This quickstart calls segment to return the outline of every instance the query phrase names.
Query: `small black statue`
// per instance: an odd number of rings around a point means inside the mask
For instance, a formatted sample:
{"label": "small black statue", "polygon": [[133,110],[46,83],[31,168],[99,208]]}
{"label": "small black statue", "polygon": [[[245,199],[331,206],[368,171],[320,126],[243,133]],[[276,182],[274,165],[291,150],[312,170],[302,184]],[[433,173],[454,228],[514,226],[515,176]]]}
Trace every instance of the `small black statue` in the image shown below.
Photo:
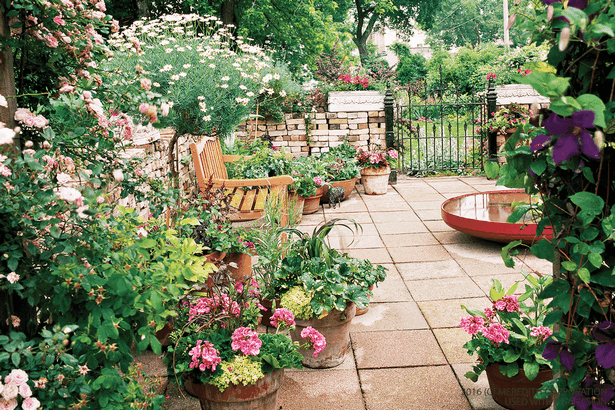
{"label": "small black statue", "polygon": [[328,191],[327,195],[328,193],[329,207],[331,208],[333,204],[333,208],[336,208],[337,205],[339,205],[345,194],[345,189],[342,187],[331,187]]}

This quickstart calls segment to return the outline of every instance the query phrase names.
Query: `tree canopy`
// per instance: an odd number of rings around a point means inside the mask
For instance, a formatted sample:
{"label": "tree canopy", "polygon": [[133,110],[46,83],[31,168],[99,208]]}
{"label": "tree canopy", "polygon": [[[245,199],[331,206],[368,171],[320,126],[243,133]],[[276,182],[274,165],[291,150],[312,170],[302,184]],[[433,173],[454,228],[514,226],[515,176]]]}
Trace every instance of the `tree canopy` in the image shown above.
{"label": "tree canopy", "polygon": [[428,29],[432,26],[434,16],[440,5],[441,0],[355,0],[354,7],[351,11],[353,16],[352,35],[362,60],[368,55],[367,40],[372,33],[385,27],[396,30],[402,38],[411,36],[414,28]]}
{"label": "tree canopy", "polygon": [[[503,13],[503,4],[501,0],[449,0],[445,3],[441,3],[436,13],[433,26],[428,30],[428,42],[433,46],[446,48],[467,46],[476,48],[484,44],[503,40],[504,36]],[[509,34],[510,39],[514,46],[526,44],[527,36],[523,35],[519,29],[513,25],[510,29]],[[524,0],[515,8],[527,7],[528,0]],[[512,15],[513,1],[510,1],[510,15]]]}

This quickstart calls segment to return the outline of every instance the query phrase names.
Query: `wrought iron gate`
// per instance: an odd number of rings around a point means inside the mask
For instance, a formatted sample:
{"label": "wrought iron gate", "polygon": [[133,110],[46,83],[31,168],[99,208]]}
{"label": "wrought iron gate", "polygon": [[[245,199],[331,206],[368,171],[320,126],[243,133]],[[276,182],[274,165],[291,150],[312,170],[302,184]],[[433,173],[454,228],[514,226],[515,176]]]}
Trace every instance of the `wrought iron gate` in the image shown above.
{"label": "wrought iron gate", "polygon": [[426,82],[422,81],[406,88],[406,99],[402,94],[402,101],[394,103],[392,144],[400,150],[400,171],[412,175],[422,175],[435,172],[450,171],[459,173],[482,169],[484,161],[489,157],[487,135],[480,130],[480,125],[487,121],[487,109],[485,93],[478,94],[474,93],[461,95],[456,87],[447,87],[441,81],[436,87],[428,86]]}

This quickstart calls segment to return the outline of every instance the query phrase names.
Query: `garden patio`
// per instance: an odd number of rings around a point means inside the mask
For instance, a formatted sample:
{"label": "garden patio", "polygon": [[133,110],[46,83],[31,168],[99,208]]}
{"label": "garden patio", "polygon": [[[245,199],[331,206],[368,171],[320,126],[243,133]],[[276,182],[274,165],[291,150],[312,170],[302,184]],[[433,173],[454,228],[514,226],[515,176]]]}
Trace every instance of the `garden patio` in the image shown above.
{"label": "garden patio", "polygon": [[[337,208],[322,207],[316,214],[304,216],[299,229],[310,231],[321,221],[339,217],[353,218],[363,226],[363,235],[348,248],[351,238],[346,231],[329,234],[330,245],[338,249],[346,249],[353,256],[365,258],[388,267],[387,279],[375,289],[373,302],[365,315],[353,318],[351,329],[351,348],[343,364],[334,368],[320,370],[286,371],[283,385],[278,395],[278,406],[285,410],[336,409],[501,409],[491,398],[485,373],[476,384],[463,377],[475,360],[466,354],[462,346],[469,337],[458,325],[460,318],[466,315],[460,307],[483,308],[491,305],[487,298],[490,278],[497,277],[507,287],[524,277],[519,273],[523,263],[518,263],[515,269],[505,268],[500,255],[502,244],[474,238],[451,229],[441,220],[440,205],[445,199],[463,194],[498,189],[494,181],[481,177],[461,177],[412,178],[401,179],[383,196],[367,196],[362,193],[362,186],[358,185],[352,195]],[[161,386],[169,398],[163,406],[167,409],[200,409],[199,401],[187,395],[172,381]],[[137,358],[149,374],[165,378],[166,369],[154,353]],[[546,274],[550,273],[552,266],[528,253],[520,259],[532,268]]]}

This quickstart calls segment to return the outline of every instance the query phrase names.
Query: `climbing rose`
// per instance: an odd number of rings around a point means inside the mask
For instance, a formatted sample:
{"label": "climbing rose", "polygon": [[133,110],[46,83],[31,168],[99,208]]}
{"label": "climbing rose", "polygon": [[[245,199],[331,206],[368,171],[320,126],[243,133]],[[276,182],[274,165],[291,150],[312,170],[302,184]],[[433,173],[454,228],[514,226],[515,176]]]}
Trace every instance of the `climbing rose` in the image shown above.
{"label": "climbing rose", "polygon": [[326,346],[326,342],[324,336],[319,332],[315,329],[309,326],[301,331],[301,338],[309,338],[312,344],[315,351],[312,355],[313,357],[317,357],[320,352],[324,350]]}
{"label": "climbing rose", "polygon": [[29,396],[22,404],[22,406],[23,410],[35,410],[39,408],[40,407],[40,403],[36,398],[30,397]]}

